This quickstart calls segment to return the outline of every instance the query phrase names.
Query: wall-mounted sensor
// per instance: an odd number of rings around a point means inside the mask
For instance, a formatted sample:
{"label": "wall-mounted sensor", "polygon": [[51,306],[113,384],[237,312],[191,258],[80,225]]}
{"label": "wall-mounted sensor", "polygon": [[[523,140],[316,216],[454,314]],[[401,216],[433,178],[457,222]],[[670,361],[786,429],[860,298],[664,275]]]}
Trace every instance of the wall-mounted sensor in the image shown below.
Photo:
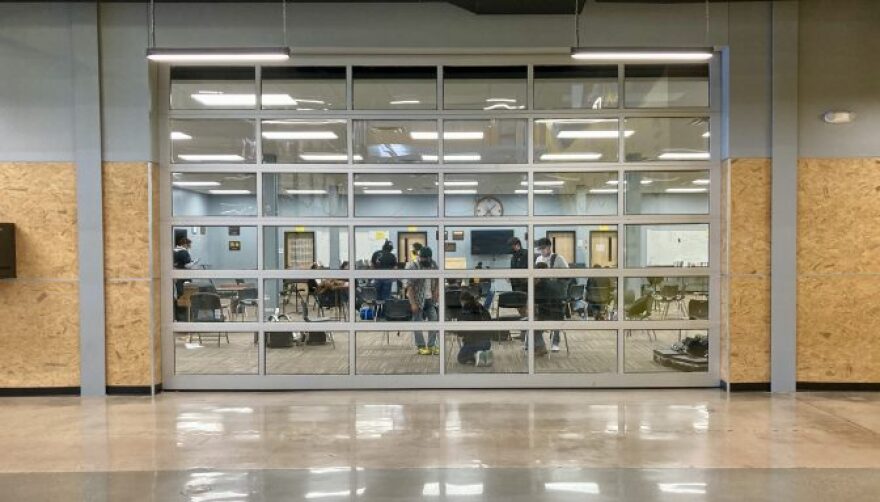
{"label": "wall-mounted sensor", "polygon": [[825,123],[832,124],[844,124],[852,122],[854,120],[855,114],[851,112],[847,111],[828,111],[823,114],[822,118]]}

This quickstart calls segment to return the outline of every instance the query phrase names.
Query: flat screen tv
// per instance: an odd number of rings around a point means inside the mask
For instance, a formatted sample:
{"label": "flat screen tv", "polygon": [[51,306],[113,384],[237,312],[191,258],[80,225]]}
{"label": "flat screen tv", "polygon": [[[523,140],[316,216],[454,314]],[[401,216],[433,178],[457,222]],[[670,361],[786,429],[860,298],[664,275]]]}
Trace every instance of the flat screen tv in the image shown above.
{"label": "flat screen tv", "polygon": [[511,248],[508,242],[514,235],[514,230],[473,230],[471,233],[471,255],[498,255],[511,253]]}

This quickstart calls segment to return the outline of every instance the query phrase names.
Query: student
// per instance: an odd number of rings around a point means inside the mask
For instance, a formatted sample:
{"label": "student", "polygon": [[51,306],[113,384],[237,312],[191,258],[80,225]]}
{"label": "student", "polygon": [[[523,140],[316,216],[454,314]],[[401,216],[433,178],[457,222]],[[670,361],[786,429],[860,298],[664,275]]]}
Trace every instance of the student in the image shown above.
{"label": "student", "polygon": [[[567,290],[560,297],[558,289],[567,289],[567,281],[560,278],[548,280],[554,282],[545,282],[544,302],[548,304],[544,308],[543,320],[556,320],[556,302],[562,303],[567,295]],[[566,269],[570,267],[564,257],[552,252],[552,244],[549,238],[544,237],[536,241],[536,266],[541,263],[545,263],[548,268]],[[557,353],[560,349],[559,345],[560,335],[560,330],[552,330],[551,339],[551,351]],[[536,354],[539,348],[544,349],[543,333],[536,338]],[[536,300],[538,297],[538,292],[536,287]]]}
{"label": "student", "polygon": [[[409,301],[412,314],[412,322],[429,321],[433,322],[438,320],[437,307],[436,302],[439,296],[438,280],[430,278],[409,279],[406,284],[406,296]],[[426,345],[423,331],[414,331],[414,339],[420,355],[439,355],[439,348],[436,344],[437,331],[431,331]],[[432,257],[432,250],[426,246],[420,249],[418,261],[414,270],[434,270],[438,268]]]}
{"label": "student", "polygon": [[[396,269],[398,265],[396,257],[393,253],[393,245],[390,240],[386,240],[381,249],[375,252],[371,258],[371,268],[379,270],[391,270]],[[375,281],[377,292],[377,300],[384,301],[390,299],[393,279],[387,278],[382,278]]]}
{"label": "student", "polygon": [[[197,266],[199,259],[193,260],[189,251],[192,244],[191,240],[185,237],[179,238],[173,251],[173,269],[191,269]],[[175,280],[175,287],[176,297],[179,298],[183,293],[184,284],[187,280],[181,279]]]}
{"label": "student", "polygon": [[[528,254],[522,247],[520,239],[516,237],[512,237],[508,242],[511,247],[510,269],[528,269]],[[510,281],[512,291],[527,293],[528,289],[528,279],[522,278],[511,278]],[[518,307],[518,312],[521,317],[527,317],[527,306]]]}
{"label": "student", "polygon": [[[477,366],[492,366],[493,356],[491,348],[491,332],[477,331],[466,331],[461,333],[462,339],[462,344],[457,356],[458,364],[473,364]],[[460,321],[490,321],[491,317],[489,313],[476,299],[470,292],[464,291],[461,295],[461,306]]]}
{"label": "student", "polygon": [[407,263],[405,267],[406,270],[412,270],[416,268],[420,250],[421,250],[423,246],[420,242],[415,242],[411,247],[411,259]]}

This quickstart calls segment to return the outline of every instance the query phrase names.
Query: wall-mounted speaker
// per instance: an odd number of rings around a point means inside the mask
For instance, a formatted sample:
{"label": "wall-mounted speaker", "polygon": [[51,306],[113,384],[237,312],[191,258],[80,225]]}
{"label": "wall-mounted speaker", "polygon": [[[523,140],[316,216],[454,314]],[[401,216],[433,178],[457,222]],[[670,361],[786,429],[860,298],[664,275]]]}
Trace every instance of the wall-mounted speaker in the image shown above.
{"label": "wall-mounted speaker", "polygon": [[0,223],[0,279],[16,278],[16,258],[15,229],[15,225],[11,223]]}

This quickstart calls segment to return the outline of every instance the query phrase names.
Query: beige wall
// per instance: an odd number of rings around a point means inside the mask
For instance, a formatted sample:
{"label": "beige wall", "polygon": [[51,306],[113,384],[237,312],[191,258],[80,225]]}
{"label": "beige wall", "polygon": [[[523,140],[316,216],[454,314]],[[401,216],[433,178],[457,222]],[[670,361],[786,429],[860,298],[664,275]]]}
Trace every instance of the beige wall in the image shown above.
{"label": "beige wall", "polygon": [[798,342],[797,361],[799,382],[880,382],[880,339],[875,335],[880,313],[880,258],[880,158],[800,159],[798,178],[798,285],[797,320]]}
{"label": "beige wall", "polygon": [[158,334],[158,317],[154,310],[159,307],[155,297],[158,293],[157,265],[150,262],[158,257],[154,244],[158,234],[154,233],[152,212],[157,211],[154,199],[156,183],[150,183],[154,176],[150,163],[103,163],[103,185],[106,341],[107,359],[107,386],[150,386],[158,382],[154,375],[160,374],[153,363],[160,351],[154,349]]}
{"label": "beige wall", "polygon": [[79,316],[75,164],[65,162],[0,162],[0,221],[16,223],[17,279],[0,280],[0,310],[2,317],[0,324],[0,388],[55,387],[79,387]]}
{"label": "beige wall", "polygon": [[722,263],[722,379],[733,384],[770,382],[770,221],[771,161],[765,158],[742,158],[726,161],[723,166]]}

